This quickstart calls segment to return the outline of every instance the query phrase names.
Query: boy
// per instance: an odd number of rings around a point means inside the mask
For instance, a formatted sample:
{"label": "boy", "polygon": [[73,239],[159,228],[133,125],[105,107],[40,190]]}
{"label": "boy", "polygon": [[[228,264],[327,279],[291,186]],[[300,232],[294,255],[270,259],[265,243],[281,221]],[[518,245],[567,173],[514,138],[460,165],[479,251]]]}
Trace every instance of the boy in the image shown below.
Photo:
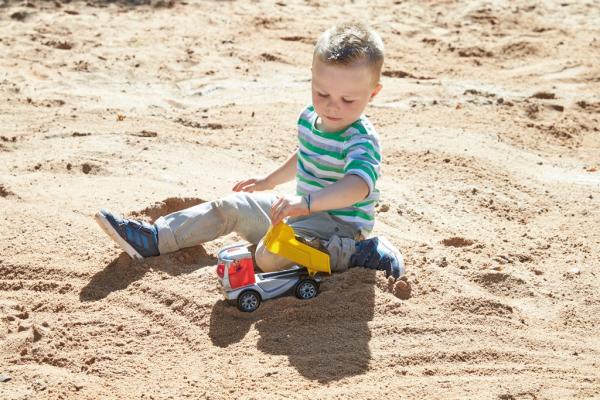
{"label": "boy", "polygon": [[[381,90],[380,78],[383,61],[383,44],[378,34],[360,23],[337,24],[322,34],[315,47],[312,68],[312,104],[302,112],[298,120],[298,133],[299,145],[283,164],[266,176],[246,179],[236,183],[233,188],[234,194],[213,202],[201,204],[157,219],[153,225],[140,221],[124,219],[105,210],[96,213],[96,221],[133,259],[155,256],[209,241],[231,232],[236,232],[245,239],[257,245],[255,259],[261,270],[267,272],[284,269],[290,265],[290,261],[269,252],[261,242],[270,224],[274,225],[284,219],[294,230],[296,235],[325,246],[330,255],[332,271],[345,271],[348,267],[361,266],[386,271],[387,276],[400,277],[404,271],[404,263],[400,252],[384,238],[364,239],[374,226],[374,206],[379,197],[376,182],[379,175],[381,159],[378,136],[368,119],[362,114],[366,106]],[[296,195],[277,196],[271,193],[256,193],[272,189],[295,178],[297,182]]]}

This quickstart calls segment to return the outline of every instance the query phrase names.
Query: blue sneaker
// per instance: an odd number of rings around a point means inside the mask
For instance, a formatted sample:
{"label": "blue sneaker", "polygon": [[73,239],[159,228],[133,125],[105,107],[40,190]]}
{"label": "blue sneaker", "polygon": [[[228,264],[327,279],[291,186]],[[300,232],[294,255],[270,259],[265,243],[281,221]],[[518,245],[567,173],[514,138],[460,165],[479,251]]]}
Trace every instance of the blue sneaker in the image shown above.
{"label": "blue sneaker", "polygon": [[115,215],[102,208],[95,216],[95,220],[106,233],[133,259],[142,259],[148,257],[159,255],[158,244],[158,235],[157,228],[153,225],[143,221],[124,219],[117,215]]}
{"label": "blue sneaker", "polygon": [[350,267],[365,267],[367,268],[386,271],[386,276],[392,276],[398,278],[404,274],[404,261],[402,255],[397,248],[390,243],[385,237],[376,237],[356,242],[356,250],[350,259]]}

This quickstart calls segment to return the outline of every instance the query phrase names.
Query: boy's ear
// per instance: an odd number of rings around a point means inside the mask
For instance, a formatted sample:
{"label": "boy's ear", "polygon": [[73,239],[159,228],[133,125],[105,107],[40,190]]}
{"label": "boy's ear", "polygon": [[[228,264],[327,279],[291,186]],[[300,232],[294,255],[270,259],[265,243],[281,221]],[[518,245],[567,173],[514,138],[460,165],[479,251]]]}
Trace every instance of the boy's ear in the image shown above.
{"label": "boy's ear", "polygon": [[382,88],[382,86],[379,82],[373,90],[370,96],[369,101],[372,101],[375,96],[379,93]]}

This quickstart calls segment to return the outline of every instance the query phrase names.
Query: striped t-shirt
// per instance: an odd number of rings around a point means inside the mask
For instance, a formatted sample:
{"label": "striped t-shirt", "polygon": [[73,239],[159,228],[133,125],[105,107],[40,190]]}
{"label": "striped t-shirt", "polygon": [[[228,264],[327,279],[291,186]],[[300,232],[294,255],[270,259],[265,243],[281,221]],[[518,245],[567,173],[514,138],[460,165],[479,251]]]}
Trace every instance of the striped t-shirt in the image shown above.
{"label": "striped t-shirt", "polygon": [[345,130],[331,133],[318,130],[315,125],[318,116],[311,104],[302,112],[298,120],[298,135],[299,143],[297,171],[296,175],[297,187],[297,194],[303,196],[311,192],[317,191],[341,179],[346,175],[351,174],[359,176],[367,183],[369,190],[367,198],[349,207],[327,211],[332,215],[350,223],[355,226],[366,236],[372,231],[374,223],[374,207],[379,198],[379,192],[376,188],[376,183],[380,173],[381,158],[379,141],[379,137],[372,125],[366,117],[362,116]]}

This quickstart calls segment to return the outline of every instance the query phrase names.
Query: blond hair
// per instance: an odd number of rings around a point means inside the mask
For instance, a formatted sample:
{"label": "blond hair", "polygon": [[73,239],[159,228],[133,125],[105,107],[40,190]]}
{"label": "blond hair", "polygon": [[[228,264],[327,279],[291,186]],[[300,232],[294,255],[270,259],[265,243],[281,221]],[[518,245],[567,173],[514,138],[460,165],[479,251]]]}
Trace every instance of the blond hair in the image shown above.
{"label": "blond hair", "polygon": [[374,72],[375,83],[379,82],[382,67],[384,59],[384,47],[382,39],[377,32],[360,22],[347,22],[337,24],[330,28],[321,35],[317,41],[314,51],[314,56],[324,63],[338,65],[351,65],[363,62]]}

